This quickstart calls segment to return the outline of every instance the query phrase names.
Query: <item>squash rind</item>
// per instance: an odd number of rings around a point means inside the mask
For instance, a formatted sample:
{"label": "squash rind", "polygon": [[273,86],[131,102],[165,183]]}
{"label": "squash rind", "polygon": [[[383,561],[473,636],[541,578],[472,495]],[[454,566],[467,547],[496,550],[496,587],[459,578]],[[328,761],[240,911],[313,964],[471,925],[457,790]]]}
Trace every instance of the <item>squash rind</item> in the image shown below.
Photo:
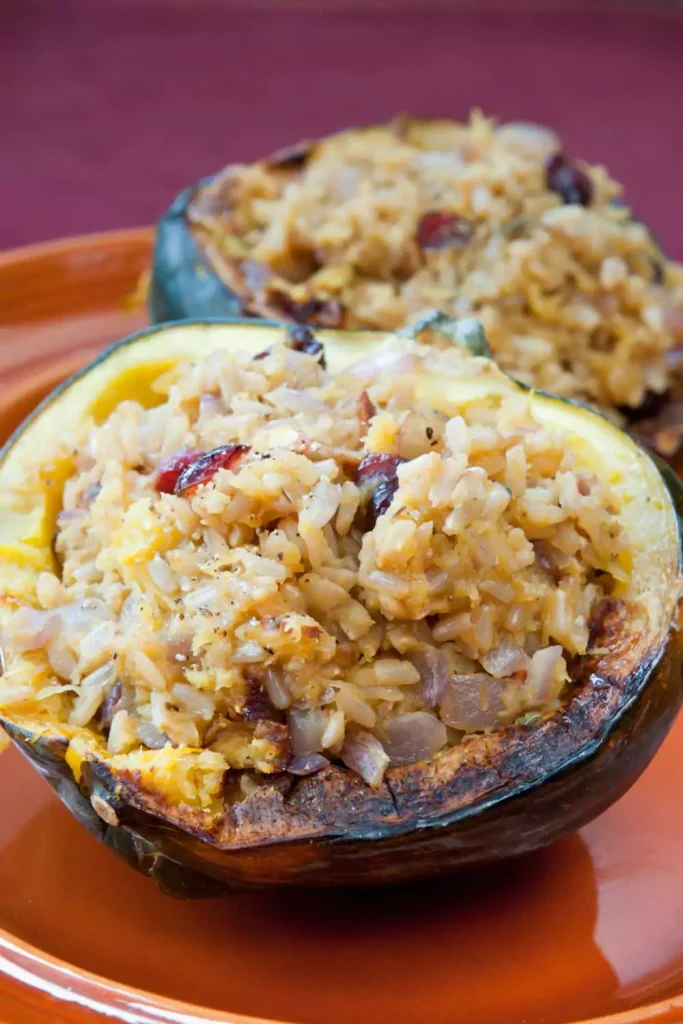
{"label": "squash rind", "polygon": [[210,182],[210,177],[192,185],[179,194],[157,224],[148,302],[150,317],[153,323],[162,323],[198,317],[238,317],[243,311],[241,299],[230,291],[210,267],[189,228],[186,218],[188,207],[199,190]]}

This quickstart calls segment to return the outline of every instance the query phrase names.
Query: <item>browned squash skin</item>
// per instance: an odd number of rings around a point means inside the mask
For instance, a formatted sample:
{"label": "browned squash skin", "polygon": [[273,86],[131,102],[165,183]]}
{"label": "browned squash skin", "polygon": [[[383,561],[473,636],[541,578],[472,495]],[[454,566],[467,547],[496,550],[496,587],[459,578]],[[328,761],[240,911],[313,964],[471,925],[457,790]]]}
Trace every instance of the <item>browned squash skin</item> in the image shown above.
{"label": "browned squash skin", "polygon": [[[621,637],[617,653],[583,659],[575,675],[571,698],[562,710],[530,724],[504,729],[454,748],[430,762],[389,769],[384,785],[373,791],[352,771],[335,765],[311,777],[274,776],[252,796],[226,810],[224,819],[208,832],[192,812],[169,805],[141,787],[130,773],[113,774],[104,762],[85,761],[78,783],[66,762],[67,740],[41,738],[4,716],[0,724],[46,778],[68,808],[95,835],[170,894],[181,897],[212,896],[236,887],[381,885],[427,878],[500,861],[538,849],[597,816],[623,794],[647,766],[674,720],[683,696],[682,641],[678,628],[671,628],[658,647],[644,651]],[[661,472],[681,523],[683,487],[669,468],[660,463]],[[593,647],[609,647],[617,627],[607,614],[590,639]],[[51,402],[69,389],[68,381],[33,416],[48,413]],[[150,337],[154,330],[120,344],[127,346]]]}

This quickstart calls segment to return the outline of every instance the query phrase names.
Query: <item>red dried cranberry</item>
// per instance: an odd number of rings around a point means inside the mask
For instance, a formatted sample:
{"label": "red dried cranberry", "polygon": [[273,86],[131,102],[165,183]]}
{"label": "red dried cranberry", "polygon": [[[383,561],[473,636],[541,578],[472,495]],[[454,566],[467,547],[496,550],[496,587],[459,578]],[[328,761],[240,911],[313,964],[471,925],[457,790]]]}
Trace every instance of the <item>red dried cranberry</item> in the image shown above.
{"label": "red dried cranberry", "polygon": [[[318,358],[318,361],[323,368],[326,369],[326,362],[322,343],[316,340],[314,335],[310,328],[302,324],[287,327],[288,347],[296,351],[308,354]],[[266,349],[254,356],[254,360],[261,360],[267,357],[270,353],[271,349]]]}
{"label": "red dried cranberry", "polygon": [[219,447],[201,455],[182,471],[176,482],[175,489],[176,494],[185,496],[194,491],[197,487],[210,481],[219,469],[234,469],[243,455],[249,451],[249,447],[241,444],[232,444]]}
{"label": "red dried cranberry", "polygon": [[357,469],[355,478],[357,484],[368,501],[367,510],[367,522],[368,528],[372,529],[379,517],[387,511],[398,487],[397,467],[407,461],[399,456],[369,453],[361,462]]}
{"label": "red dried cranberry", "polygon": [[325,358],[323,345],[316,339],[311,329],[304,325],[297,324],[288,328],[287,332],[291,348],[296,351],[316,357],[323,368],[326,368]]}
{"label": "red dried cranberry", "polygon": [[589,175],[579,168],[562,152],[557,152],[547,159],[545,165],[547,188],[561,196],[565,204],[589,205],[593,196],[593,185]]}
{"label": "red dried cranberry", "polygon": [[374,453],[368,453],[362,460],[356,471],[356,483],[362,487],[384,478],[389,474],[395,473],[398,466],[407,460],[395,455]]}
{"label": "red dried cranberry", "polygon": [[474,225],[467,219],[447,211],[433,210],[425,213],[420,219],[417,229],[417,243],[423,249],[464,248],[470,241],[474,232]]}
{"label": "red dried cranberry", "polygon": [[157,468],[155,483],[158,492],[171,494],[175,492],[179,476],[203,454],[200,450],[190,450],[175,453],[161,460]]}

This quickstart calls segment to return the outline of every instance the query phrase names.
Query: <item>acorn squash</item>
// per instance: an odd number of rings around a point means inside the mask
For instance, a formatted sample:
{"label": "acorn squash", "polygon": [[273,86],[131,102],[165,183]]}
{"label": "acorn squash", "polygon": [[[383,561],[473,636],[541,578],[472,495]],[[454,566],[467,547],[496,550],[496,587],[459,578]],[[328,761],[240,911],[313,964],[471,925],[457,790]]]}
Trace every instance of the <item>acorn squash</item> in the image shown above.
{"label": "acorn squash", "polygon": [[385,125],[366,126],[290,147],[248,166],[232,165],[182,191],[158,223],[149,293],[149,310],[154,323],[206,317],[256,316],[326,328],[396,330],[425,307],[439,304],[448,315],[476,315],[484,321],[495,357],[506,371],[537,388],[596,406],[667,459],[677,454],[682,434],[679,368],[666,354],[677,347],[683,291],[683,268],[667,260],[646,227],[624,208],[619,186],[602,172],[570,159],[550,128],[522,123],[496,125],[475,113],[468,123],[399,117]]}
{"label": "acorn squash", "polygon": [[[212,895],[233,887],[293,885],[311,886],[384,884],[440,875],[474,865],[492,863],[539,848],[595,817],[627,790],[649,762],[674,719],[681,700],[681,646],[676,616],[681,578],[681,484],[616,426],[589,410],[536,392],[528,392],[535,416],[542,426],[564,430],[581,464],[619,489],[629,541],[628,593],[639,601],[639,621],[630,621],[619,602],[608,603],[592,632],[590,652],[571,664],[571,686],[560,707],[552,713],[472,736],[428,761],[389,768],[381,785],[374,788],[337,762],[303,779],[279,771],[250,794],[224,803],[209,816],[195,806],[172,801],[144,771],[123,770],[84,740],[85,728],[65,727],[2,697],[7,677],[0,678],[0,724],[47,779],[70,810],[95,834],[173,896]],[[56,567],[53,542],[68,463],[42,463],[29,488],[17,486],[24,466],[49,447],[53,436],[68,437],[88,417],[99,423],[124,399],[133,399],[148,408],[162,401],[154,382],[178,363],[225,348],[258,354],[282,336],[280,327],[249,321],[193,322],[151,329],[111,347],[86,368],[56,389],[7,442],[0,457],[0,614],[3,619],[18,602],[34,602],[39,573]],[[417,377],[419,395],[449,415],[483,397],[512,395],[524,390],[489,362],[482,374],[452,381],[425,372]],[[329,369],[335,373],[376,352],[376,335],[320,333]],[[420,328],[444,332],[482,351],[476,331],[454,332],[438,317]],[[19,658],[13,672],[31,665]]]}

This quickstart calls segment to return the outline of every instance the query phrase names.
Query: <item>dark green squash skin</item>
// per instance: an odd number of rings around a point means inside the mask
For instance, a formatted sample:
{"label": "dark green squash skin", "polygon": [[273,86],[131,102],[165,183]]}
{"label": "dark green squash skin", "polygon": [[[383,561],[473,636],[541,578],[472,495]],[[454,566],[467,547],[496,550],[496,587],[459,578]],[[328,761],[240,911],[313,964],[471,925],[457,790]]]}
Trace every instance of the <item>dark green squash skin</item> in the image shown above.
{"label": "dark green squash skin", "polygon": [[174,201],[158,223],[155,241],[148,302],[150,317],[153,323],[164,323],[186,319],[238,317],[242,312],[242,301],[228,289],[209,266],[188,225],[187,210],[198,190],[207,185],[210,179],[205,179],[184,190]]}
{"label": "dark green squash skin", "polygon": [[[103,762],[85,762],[78,783],[66,761],[67,741],[41,738],[1,717],[0,724],[46,779],[69,809],[92,833],[172,896],[185,897],[215,896],[232,888],[286,885],[323,887],[389,884],[451,874],[462,869],[494,863],[535,850],[592,820],[623,794],[647,766],[674,720],[683,698],[682,633],[672,628],[659,650],[650,650],[633,671],[612,677],[600,673],[597,659],[584,658],[574,678],[574,693],[564,709],[530,725],[514,727],[495,733],[487,757],[467,759],[456,771],[440,775],[433,762],[388,770],[385,785],[373,791],[348,769],[335,765],[311,777],[274,776],[259,792],[231,809],[232,831],[228,844],[184,812],[169,808],[140,790],[134,778],[115,776]],[[658,463],[681,524],[683,517],[683,487],[669,467]],[[49,396],[28,422],[46,408],[74,379]],[[609,625],[593,642],[609,644]],[[118,344],[129,345],[141,335]],[[94,810],[92,799],[106,819]]]}

